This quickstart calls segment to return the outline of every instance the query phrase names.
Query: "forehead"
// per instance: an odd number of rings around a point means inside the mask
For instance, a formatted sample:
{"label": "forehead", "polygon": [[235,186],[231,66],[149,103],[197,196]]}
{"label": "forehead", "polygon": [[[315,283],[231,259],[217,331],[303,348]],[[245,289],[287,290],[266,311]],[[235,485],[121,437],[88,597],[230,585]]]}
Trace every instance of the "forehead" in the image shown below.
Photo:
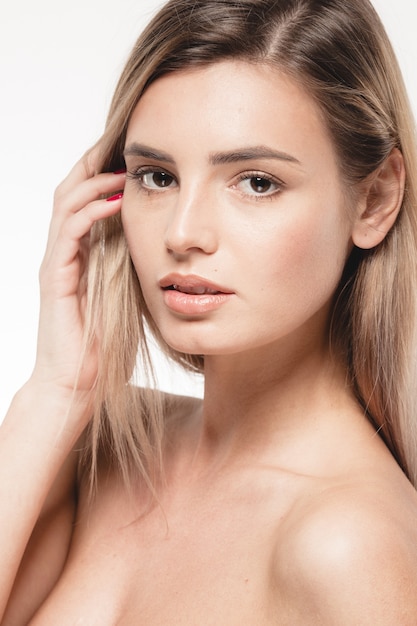
{"label": "forehead", "polygon": [[226,150],[243,145],[273,145],[278,149],[291,153],[299,160],[311,153],[326,152],[333,153],[333,147],[320,109],[316,102],[295,80],[271,66],[240,61],[224,61],[206,67],[168,74],[152,83],[138,103],[129,122],[126,142],[139,141],[172,151],[180,149],[182,144],[194,143],[195,149],[211,144],[212,150]]}

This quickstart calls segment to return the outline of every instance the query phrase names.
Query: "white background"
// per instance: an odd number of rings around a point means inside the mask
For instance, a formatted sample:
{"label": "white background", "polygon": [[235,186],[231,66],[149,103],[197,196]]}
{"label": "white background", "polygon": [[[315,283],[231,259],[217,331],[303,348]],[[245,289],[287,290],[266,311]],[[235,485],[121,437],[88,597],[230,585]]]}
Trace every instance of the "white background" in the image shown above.
{"label": "white background", "polygon": [[[100,136],[115,83],[131,47],[141,29],[163,2],[156,0],[74,0],[66,3],[55,0],[16,0],[12,2],[0,1],[0,178],[0,419],[5,412],[14,392],[29,376],[34,362],[38,308],[38,270],[44,250],[54,188],[84,151]],[[413,0],[373,0],[393,41],[405,76],[413,106],[417,112],[417,39],[415,35]],[[162,365],[160,371],[161,386],[180,392],[201,394],[201,383],[172,374],[172,369]]]}

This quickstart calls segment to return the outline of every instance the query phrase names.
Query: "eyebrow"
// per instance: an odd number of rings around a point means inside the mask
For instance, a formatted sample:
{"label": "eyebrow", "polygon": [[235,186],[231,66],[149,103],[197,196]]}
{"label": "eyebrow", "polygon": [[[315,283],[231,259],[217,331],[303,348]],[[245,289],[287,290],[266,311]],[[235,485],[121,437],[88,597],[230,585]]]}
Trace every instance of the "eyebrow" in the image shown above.
{"label": "eyebrow", "polygon": [[126,147],[124,151],[124,156],[139,156],[147,159],[167,162],[168,163],[174,164],[175,162],[172,156],[165,152],[155,150],[147,146],[134,142]]}
{"label": "eyebrow", "polygon": [[247,161],[257,159],[270,159],[281,160],[292,163],[300,164],[299,160],[292,156],[282,151],[277,151],[265,146],[253,146],[245,148],[237,150],[213,153],[210,157],[210,164],[215,165],[233,163],[241,161]]}
{"label": "eyebrow", "polygon": [[[258,159],[271,159],[280,160],[300,165],[300,161],[292,155],[281,151],[277,151],[265,146],[252,146],[230,151],[216,152],[210,155],[209,159],[210,165],[217,165],[233,163]],[[139,156],[144,158],[168,163],[175,164],[174,158],[169,154],[163,151],[155,150],[145,145],[134,142],[125,147],[124,156]]]}

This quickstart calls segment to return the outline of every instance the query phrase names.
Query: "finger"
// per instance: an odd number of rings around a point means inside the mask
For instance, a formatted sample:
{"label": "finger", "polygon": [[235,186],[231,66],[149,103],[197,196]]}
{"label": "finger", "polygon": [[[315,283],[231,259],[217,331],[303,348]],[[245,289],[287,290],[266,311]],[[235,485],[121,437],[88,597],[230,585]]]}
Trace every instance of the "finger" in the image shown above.
{"label": "finger", "polygon": [[121,173],[115,174],[112,173],[108,174],[100,174],[79,184],[76,188],[72,188],[66,195],[66,196],[56,200],[53,215],[50,226],[47,248],[54,244],[57,234],[65,220],[72,214],[82,210],[85,206],[103,196],[112,195],[123,190],[125,182],[125,174]]}
{"label": "finger", "polygon": [[75,186],[85,180],[89,179],[97,174],[101,158],[100,142],[98,144],[84,154],[81,158],[73,167],[57,188],[64,194]]}
{"label": "finger", "polygon": [[114,192],[123,190],[125,184],[126,172],[111,173],[99,174],[89,179],[82,182],[68,190],[66,194],[56,196],[54,210],[54,214],[66,214],[70,212],[77,212],[89,203],[103,195],[113,194]]}
{"label": "finger", "polygon": [[121,195],[112,201],[100,200],[92,202],[81,210],[69,216],[62,225],[42,264],[40,275],[43,283],[50,281],[62,283],[59,289],[62,293],[58,295],[66,295],[74,289],[73,281],[74,277],[69,275],[72,270],[72,264],[76,261],[86,237],[96,221],[117,214],[120,210],[122,202]]}

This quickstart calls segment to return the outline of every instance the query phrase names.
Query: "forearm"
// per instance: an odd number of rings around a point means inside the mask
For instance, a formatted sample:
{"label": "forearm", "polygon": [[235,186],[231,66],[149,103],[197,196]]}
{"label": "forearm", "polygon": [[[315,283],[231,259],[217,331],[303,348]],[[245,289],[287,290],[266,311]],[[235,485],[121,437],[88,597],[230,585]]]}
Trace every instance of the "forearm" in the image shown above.
{"label": "forearm", "polygon": [[63,464],[75,445],[88,419],[88,404],[82,401],[74,402],[70,394],[58,394],[51,390],[41,389],[30,381],[16,395],[0,430],[0,499],[1,505],[0,528],[0,551],[2,555],[0,571],[0,616],[3,615],[17,571],[21,562],[27,544],[47,498]]}

